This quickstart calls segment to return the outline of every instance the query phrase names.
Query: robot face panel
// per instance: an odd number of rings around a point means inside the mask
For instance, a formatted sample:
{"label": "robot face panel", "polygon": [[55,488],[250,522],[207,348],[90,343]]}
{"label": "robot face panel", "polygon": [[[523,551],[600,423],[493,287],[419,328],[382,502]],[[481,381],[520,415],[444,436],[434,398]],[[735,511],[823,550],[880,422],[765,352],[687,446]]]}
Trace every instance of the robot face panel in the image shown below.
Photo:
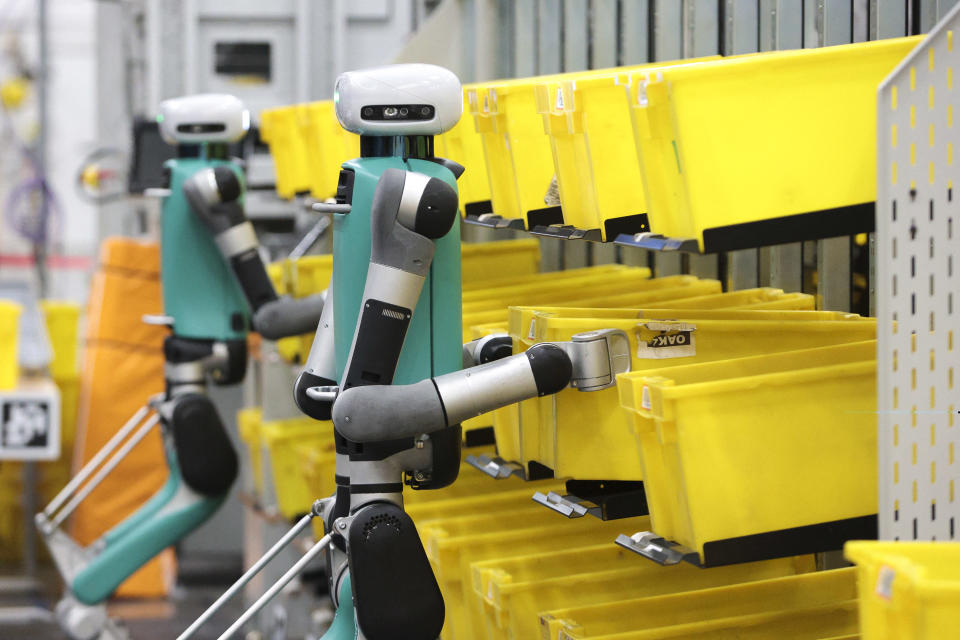
{"label": "robot face panel", "polygon": [[250,123],[249,112],[241,100],[229,94],[199,94],[162,101],[157,118],[163,138],[170,144],[214,142],[233,142],[239,140],[247,133]]}
{"label": "robot face panel", "polygon": [[399,64],[343,73],[337,80],[334,99],[339,123],[347,130],[361,135],[380,136],[413,135],[438,135],[452,128],[462,116],[463,100],[461,83],[454,73],[442,67],[425,64]]}

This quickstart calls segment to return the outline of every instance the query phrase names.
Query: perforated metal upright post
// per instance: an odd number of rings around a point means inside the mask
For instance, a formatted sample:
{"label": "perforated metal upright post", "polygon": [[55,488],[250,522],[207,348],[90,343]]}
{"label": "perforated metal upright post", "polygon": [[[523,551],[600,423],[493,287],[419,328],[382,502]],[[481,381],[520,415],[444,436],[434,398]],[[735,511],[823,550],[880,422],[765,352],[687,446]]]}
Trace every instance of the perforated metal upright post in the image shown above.
{"label": "perforated metal upright post", "polygon": [[960,283],[956,234],[960,233],[960,209],[955,191],[960,182],[960,171],[954,158],[957,133],[956,112],[960,106],[960,89],[955,84],[954,75],[960,68],[960,8],[955,8],[882,84],[878,93],[878,155],[877,232],[879,523],[881,539],[956,540],[960,508],[955,492],[960,481],[960,462],[956,461],[960,440],[956,378],[960,373],[960,328],[957,324]]}

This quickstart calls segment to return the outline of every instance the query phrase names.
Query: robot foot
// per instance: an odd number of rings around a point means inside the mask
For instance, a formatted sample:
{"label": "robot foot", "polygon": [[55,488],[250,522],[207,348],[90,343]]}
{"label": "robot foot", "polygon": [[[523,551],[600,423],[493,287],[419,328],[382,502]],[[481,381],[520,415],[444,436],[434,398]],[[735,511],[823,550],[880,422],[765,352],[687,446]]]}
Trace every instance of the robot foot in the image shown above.
{"label": "robot foot", "polygon": [[85,605],[68,595],[58,602],[55,609],[55,616],[62,629],[69,635],[72,640],[130,640],[130,635],[123,626],[108,617],[105,604],[91,606]]}

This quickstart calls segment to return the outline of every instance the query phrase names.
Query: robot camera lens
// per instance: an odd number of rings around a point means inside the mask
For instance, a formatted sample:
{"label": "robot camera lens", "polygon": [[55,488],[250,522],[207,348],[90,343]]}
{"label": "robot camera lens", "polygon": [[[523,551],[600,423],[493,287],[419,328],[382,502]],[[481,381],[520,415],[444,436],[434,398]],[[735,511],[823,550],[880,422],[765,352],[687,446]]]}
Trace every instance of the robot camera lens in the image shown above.
{"label": "robot camera lens", "polygon": [[432,111],[431,107],[427,106],[425,106],[421,108],[421,114],[424,116],[430,116]]}
{"label": "robot camera lens", "polygon": [[404,107],[399,109],[399,113],[401,117],[406,117],[408,114],[408,109]]}
{"label": "robot camera lens", "polygon": [[370,107],[365,107],[362,111],[363,115],[368,117],[372,115],[373,115],[373,109]]}
{"label": "robot camera lens", "polygon": [[395,118],[398,114],[398,110],[396,107],[388,106],[383,109],[383,113],[384,117],[391,118]]}

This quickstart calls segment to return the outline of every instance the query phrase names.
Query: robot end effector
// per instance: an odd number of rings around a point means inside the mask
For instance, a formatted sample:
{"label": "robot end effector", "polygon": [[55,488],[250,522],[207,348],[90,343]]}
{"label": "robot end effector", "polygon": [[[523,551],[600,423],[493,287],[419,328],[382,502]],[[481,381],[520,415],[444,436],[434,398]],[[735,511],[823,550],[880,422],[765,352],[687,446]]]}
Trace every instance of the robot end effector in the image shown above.
{"label": "robot end effector", "polygon": [[322,294],[297,299],[286,297],[278,298],[259,253],[259,244],[251,222],[247,219],[240,200],[244,189],[238,174],[227,165],[199,170],[184,183],[184,192],[192,210],[212,234],[218,247],[230,264],[254,313],[253,320],[254,328],[267,339],[274,340],[289,336],[312,332],[316,328],[324,303]]}

